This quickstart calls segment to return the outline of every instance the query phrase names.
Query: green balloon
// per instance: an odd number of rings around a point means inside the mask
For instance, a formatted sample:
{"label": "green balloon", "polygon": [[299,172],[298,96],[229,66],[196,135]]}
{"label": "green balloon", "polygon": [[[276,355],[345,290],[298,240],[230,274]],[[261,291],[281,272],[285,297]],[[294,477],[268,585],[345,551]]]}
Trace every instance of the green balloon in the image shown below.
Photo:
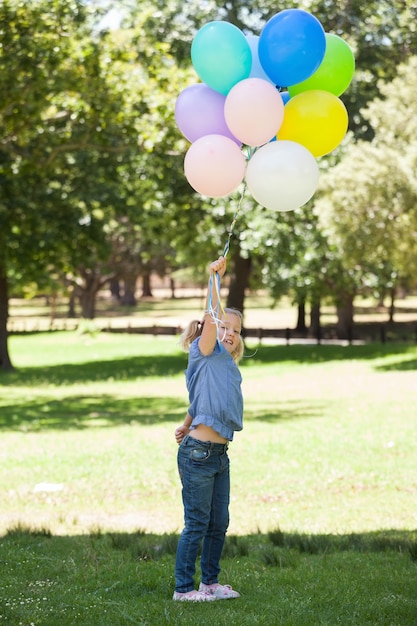
{"label": "green balloon", "polygon": [[201,80],[212,89],[226,95],[234,85],[240,81],[249,77],[252,64],[252,54],[250,46],[245,36],[241,30],[231,23],[219,21],[212,21],[203,26],[197,33],[192,43],[191,50],[191,58],[193,66]]}
{"label": "green balloon", "polygon": [[332,34],[326,33],[326,51],[322,62],[316,71],[307,79],[288,88],[291,97],[303,92],[313,90],[320,90],[327,91],[338,97],[347,89],[353,77],[355,69],[355,61],[353,53],[348,44],[339,36]]}

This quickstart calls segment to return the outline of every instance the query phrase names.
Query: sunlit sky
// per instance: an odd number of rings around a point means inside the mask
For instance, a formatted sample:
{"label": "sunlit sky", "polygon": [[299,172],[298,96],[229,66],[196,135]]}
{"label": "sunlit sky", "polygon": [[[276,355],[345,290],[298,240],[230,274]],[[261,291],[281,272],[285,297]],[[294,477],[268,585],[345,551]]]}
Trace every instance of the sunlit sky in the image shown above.
{"label": "sunlit sky", "polygon": [[114,29],[118,28],[122,19],[123,15],[121,11],[113,8],[105,15],[99,23],[99,29]]}

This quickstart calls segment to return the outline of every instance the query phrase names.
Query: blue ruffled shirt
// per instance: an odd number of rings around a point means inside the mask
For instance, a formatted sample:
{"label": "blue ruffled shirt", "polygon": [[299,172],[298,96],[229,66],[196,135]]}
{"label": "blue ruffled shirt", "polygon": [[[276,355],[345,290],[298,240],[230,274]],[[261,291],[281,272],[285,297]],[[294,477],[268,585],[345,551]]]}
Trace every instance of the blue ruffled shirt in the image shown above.
{"label": "blue ruffled shirt", "polygon": [[199,348],[199,337],[190,346],[188,365],[185,375],[190,404],[188,411],[193,419],[191,429],[195,428],[199,424],[204,424],[211,427],[223,437],[231,441],[235,432],[243,429],[243,398],[241,390],[242,377],[238,368],[231,355],[217,339],[213,352],[208,355],[203,355]]}

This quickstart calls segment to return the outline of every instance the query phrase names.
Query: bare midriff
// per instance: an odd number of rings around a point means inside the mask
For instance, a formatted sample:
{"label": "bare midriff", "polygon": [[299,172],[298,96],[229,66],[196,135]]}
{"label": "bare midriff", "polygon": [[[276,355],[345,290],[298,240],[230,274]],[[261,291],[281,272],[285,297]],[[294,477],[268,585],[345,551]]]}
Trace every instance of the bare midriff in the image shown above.
{"label": "bare midriff", "polygon": [[203,424],[199,424],[193,429],[189,433],[190,437],[192,437],[201,441],[209,441],[215,443],[221,443],[223,444],[228,443],[228,440],[220,436],[219,433],[210,427]]}

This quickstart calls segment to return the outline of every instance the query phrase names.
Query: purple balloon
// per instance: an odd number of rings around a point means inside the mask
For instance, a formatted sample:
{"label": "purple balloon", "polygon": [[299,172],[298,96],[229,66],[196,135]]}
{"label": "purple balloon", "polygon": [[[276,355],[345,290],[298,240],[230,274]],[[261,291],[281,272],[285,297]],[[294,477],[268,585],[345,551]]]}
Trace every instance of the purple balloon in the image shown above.
{"label": "purple balloon", "polygon": [[241,146],[241,142],[231,133],[226,123],[224,115],[224,107],[226,96],[210,88],[204,83],[198,83],[184,89],[178,96],[175,107],[175,117],[177,125],[184,136],[192,143],[203,136],[217,134],[225,136],[231,139]]}

